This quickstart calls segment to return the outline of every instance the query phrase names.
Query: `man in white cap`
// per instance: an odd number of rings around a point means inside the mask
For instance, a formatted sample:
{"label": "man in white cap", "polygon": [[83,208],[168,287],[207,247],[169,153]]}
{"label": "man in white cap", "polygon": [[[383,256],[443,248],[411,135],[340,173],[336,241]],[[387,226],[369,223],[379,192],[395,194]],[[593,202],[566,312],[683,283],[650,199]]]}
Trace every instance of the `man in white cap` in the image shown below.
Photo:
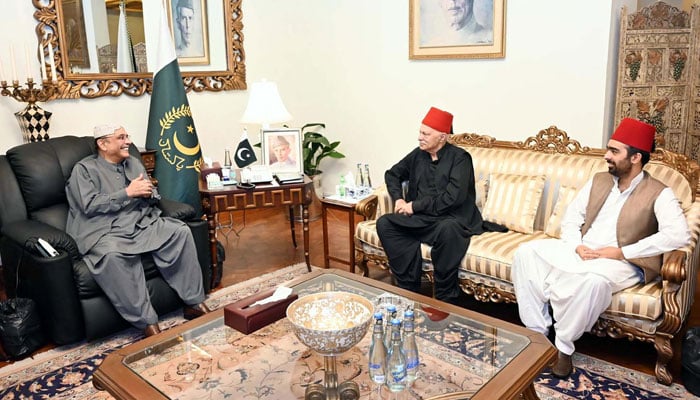
{"label": "man in white cap", "polygon": [[185,223],[177,219],[161,216],[161,211],[155,205],[160,197],[150,180],[141,162],[129,153],[130,138],[123,127],[116,125],[102,125],[95,127],[94,132],[97,153],[77,162],[65,187],[70,208],[67,223],[67,231],[74,239],[92,275],[122,317],[149,336],[160,332],[157,315],[150,301],[141,261],[141,254],[150,253],[156,266],[167,283],[175,290],[186,305],[183,310],[183,316],[189,320],[210,311],[203,302],[205,298],[202,281],[202,276],[191,231]]}
{"label": "man in white cap", "polygon": [[270,142],[273,155],[274,154],[276,161],[269,166],[276,168],[292,168],[296,166],[296,161],[291,156],[291,149],[288,139],[281,135],[271,137]]}
{"label": "man in white cap", "polygon": [[[541,239],[522,244],[515,253],[512,268],[512,276],[520,317],[526,327],[548,336],[554,318],[555,345],[559,351],[558,359],[552,370],[555,377],[566,378],[573,370],[571,356],[575,350],[574,341],[591,329],[600,316],[610,305],[613,293],[641,282],[650,282],[658,276],[662,262],[662,254],[687,245],[690,239],[690,233],[684,215],[672,190],[642,170],[654,148],[655,127],[640,121],[625,117],[608,142],[605,158],[608,164],[608,172],[598,173],[582,188],[569,206],[561,223],[561,239]],[[550,304],[554,315],[549,314]]]}
{"label": "man in white cap", "polygon": [[[385,214],[377,220],[376,228],[389,262],[393,276],[400,287],[416,292],[420,292],[422,268],[421,243],[432,245],[431,257],[434,269],[435,298],[455,304],[459,303],[458,299],[464,296],[458,284],[458,269],[469,245],[471,236],[484,232],[482,217],[475,203],[475,181],[472,160],[469,153],[447,142],[448,135],[452,132],[452,114],[442,110],[432,107],[422,121],[418,138],[419,146],[385,172],[385,184],[394,204],[394,212]],[[404,198],[402,186],[403,181],[408,181],[408,189]]]}

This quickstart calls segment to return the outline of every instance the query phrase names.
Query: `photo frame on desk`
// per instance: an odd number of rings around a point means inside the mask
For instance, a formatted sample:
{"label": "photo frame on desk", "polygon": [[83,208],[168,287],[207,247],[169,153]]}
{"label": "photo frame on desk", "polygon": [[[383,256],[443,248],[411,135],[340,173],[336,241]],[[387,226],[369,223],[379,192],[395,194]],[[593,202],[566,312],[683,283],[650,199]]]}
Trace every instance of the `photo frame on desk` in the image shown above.
{"label": "photo frame on desk", "polygon": [[294,173],[303,174],[303,158],[301,128],[280,128],[278,129],[263,129],[261,136],[263,164],[268,166],[273,173]]}

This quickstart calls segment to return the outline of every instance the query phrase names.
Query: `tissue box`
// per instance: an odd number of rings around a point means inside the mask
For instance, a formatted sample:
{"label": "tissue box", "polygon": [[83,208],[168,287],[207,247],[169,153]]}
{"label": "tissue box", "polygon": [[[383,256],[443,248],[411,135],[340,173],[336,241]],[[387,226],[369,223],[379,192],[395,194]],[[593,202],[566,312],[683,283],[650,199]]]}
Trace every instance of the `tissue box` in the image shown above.
{"label": "tissue box", "polygon": [[296,293],[291,293],[288,298],[265,304],[248,307],[248,306],[259,300],[269,297],[274,293],[274,288],[245,298],[224,307],[224,320],[226,325],[245,334],[251,333],[286,316],[286,310],[289,305],[299,297]]}
{"label": "tissue box", "polygon": [[214,173],[218,175],[221,180],[222,178],[222,168],[220,167],[209,167],[207,168],[202,168],[200,173],[201,177],[201,179],[205,182],[207,181],[206,177],[210,174]]}

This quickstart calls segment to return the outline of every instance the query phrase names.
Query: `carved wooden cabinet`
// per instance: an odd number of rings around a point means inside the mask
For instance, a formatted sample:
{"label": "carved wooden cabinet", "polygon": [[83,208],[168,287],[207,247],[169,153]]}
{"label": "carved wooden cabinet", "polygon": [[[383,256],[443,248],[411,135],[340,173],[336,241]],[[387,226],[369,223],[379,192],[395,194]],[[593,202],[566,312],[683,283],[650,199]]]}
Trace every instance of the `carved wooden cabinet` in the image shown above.
{"label": "carved wooden cabinet", "polygon": [[623,117],[632,117],[654,125],[657,130],[657,144],[669,150],[685,155],[694,160],[700,161],[700,70],[699,66],[700,54],[698,43],[700,39],[698,22],[699,8],[694,5],[689,13],[662,2],[658,2],[628,15],[623,7],[621,21],[616,101],[615,108],[615,127]]}

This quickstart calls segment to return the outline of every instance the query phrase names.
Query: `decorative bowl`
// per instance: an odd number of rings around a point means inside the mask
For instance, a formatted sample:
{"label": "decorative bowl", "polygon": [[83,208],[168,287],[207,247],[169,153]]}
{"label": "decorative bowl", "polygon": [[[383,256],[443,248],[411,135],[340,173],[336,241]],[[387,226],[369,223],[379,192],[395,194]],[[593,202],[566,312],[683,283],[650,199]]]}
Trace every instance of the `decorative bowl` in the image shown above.
{"label": "decorative bowl", "polygon": [[372,320],[374,307],[371,301],[362,296],[346,292],[322,292],[301,297],[289,305],[286,314],[294,329],[296,335],[302,343],[322,355],[338,355],[348,350],[358,343],[366,334]]}

